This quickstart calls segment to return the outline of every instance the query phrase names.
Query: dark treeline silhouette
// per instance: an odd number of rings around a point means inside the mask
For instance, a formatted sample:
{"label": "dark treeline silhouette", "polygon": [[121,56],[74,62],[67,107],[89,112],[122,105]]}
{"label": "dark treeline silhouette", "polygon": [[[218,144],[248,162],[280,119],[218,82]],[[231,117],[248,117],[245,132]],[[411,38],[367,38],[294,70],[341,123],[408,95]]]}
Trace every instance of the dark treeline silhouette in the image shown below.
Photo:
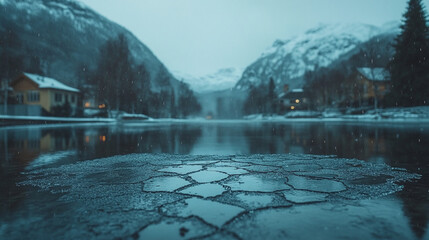
{"label": "dark treeline silhouette", "polygon": [[273,114],[278,113],[277,105],[278,98],[275,90],[276,88],[273,78],[270,78],[269,84],[268,86],[263,84],[259,86],[251,86],[249,93],[244,103],[243,110],[244,114],[256,114],[260,113],[265,114]]}
{"label": "dark treeline silhouette", "polygon": [[[143,64],[136,64],[132,59],[127,40],[124,35],[118,35],[118,37],[110,40],[100,47],[99,59],[96,68],[92,73],[88,73],[89,77],[89,81],[96,89],[95,93],[97,102],[104,105],[107,110],[124,111],[132,113],[140,113],[149,115],[153,117],[186,117],[200,112],[201,108],[194,95],[187,84],[181,82],[177,88],[173,86],[171,76],[168,72],[160,71],[156,77],[158,84],[162,87],[157,91],[152,91],[149,72]],[[89,90],[86,94],[91,94]]]}

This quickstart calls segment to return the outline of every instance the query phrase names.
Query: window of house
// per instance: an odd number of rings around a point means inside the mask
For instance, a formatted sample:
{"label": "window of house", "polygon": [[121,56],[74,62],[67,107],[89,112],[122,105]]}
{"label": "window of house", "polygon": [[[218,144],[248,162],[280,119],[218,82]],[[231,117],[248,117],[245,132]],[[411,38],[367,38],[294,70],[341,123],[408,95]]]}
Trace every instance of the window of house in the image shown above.
{"label": "window of house", "polygon": [[54,97],[56,102],[62,102],[62,97],[64,96],[60,93],[55,93],[55,96]]}
{"label": "window of house", "polygon": [[76,101],[75,96],[76,95],[71,95],[71,102],[74,103],[75,103],[75,99]]}
{"label": "window of house", "polygon": [[17,93],[16,96],[16,101],[19,105],[20,104],[24,103],[24,97],[23,93]]}
{"label": "window of house", "polygon": [[30,102],[39,102],[40,98],[40,95],[38,91],[28,91],[27,94],[27,101]]}

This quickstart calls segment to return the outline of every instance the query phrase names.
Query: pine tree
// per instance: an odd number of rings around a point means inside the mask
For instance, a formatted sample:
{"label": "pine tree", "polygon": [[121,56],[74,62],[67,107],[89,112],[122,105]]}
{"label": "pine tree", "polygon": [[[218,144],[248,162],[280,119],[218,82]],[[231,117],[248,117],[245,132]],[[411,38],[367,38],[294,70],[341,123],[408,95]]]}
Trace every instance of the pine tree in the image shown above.
{"label": "pine tree", "polygon": [[394,46],[396,52],[389,66],[391,75],[392,85],[391,92],[388,97],[392,105],[399,106],[408,106],[427,105],[429,102],[429,40],[428,42],[429,33],[427,23],[426,14],[421,0],[409,0],[407,10],[404,16],[404,21],[401,27],[402,31],[400,35],[396,38],[396,42]]}

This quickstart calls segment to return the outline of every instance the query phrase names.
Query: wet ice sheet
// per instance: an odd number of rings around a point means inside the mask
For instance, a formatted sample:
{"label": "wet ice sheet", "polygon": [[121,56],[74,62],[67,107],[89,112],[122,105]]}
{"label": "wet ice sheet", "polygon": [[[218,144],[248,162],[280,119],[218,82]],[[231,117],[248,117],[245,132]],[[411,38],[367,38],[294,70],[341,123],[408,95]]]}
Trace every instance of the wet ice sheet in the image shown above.
{"label": "wet ice sheet", "polygon": [[200,183],[208,183],[217,181],[222,180],[228,177],[230,175],[221,172],[213,171],[200,171],[189,175],[191,178]]}
{"label": "wet ice sheet", "polygon": [[345,185],[341,182],[333,180],[323,179],[313,179],[306,177],[294,176],[290,176],[288,180],[288,183],[293,186],[293,188],[300,190],[306,190],[311,191],[328,193],[339,192],[343,191],[347,189]]}
{"label": "wet ice sheet", "polygon": [[274,192],[276,191],[290,189],[290,186],[285,184],[287,178],[278,177],[280,178],[274,178],[269,176],[259,175],[244,175],[234,179],[230,180],[223,184],[230,187],[232,191],[243,191],[266,192]]}
{"label": "wet ice sheet", "polygon": [[213,197],[221,194],[227,190],[222,186],[218,184],[206,183],[208,184],[201,184],[190,187],[185,189],[179,192],[182,193],[187,194],[200,196],[205,198],[209,197]]}
{"label": "wet ice sheet", "polygon": [[268,206],[273,200],[273,197],[269,195],[264,195],[248,193],[241,193],[237,195],[237,197],[238,199],[247,205],[253,208],[260,208]]}
{"label": "wet ice sheet", "polygon": [[190,184],[191,183],[179,177],[156,177],[144,182],[144,188],[143,186],[144,191],[155,192],[171,192],[178,189]]}
{"label": "wet ice sheet", "polygon": [[[284,239],[281,230],[286,227],[277,222],[283,216],[282,221],[299,228],[290,230],[291,236],[299,239],[298,232],[309,232],[320,235],[324,240],[336,235],[323,235],[325,230],[317,226],[309,231],[313,224],[304,224],[314,218],[311,212],[325,215],[327,227],[332,227],[336,224],[354,223],[344,228],[352,232],[364,229],[363,238],[379,229],[370,226],[398,226],[402,220],[373,218],[375,214],[367,214],[356,204],[365,199],[374,199],[394,193],[402,188],[396,182],[408,180],[419,176],[396,170],[384,164],[375,164],[349,159],[341,159],[330,156],[290,155],[220,156],[190,156],[139,154],[133,154],[89,161],[54,168],[33,170],[26,172],[26,179],[21,184],[35,187],[42,191],[29,193],[29,198],[37,201],[37,211],[26,212],[0,220],[0,238],[15,239],[25,238],[30,233],[40,239],[50,236],[57,238],[126,238],[144,236],[149,233],[154,234],[160,229],[168,229],[172,235],[167,236],[175,237],[180,229],[191,237],[196,230],[207,229],[205,237],[231,237]],[[288,220],[283,220],[284,216],[297,217],[297,221],[294,225]],[[344,207],[356,210],[339,213],[335,211]],[[52,196],[52,200],[40,197],[40,193]],[[212,171],[221,173],[213,177],[206,174]],[[361,214],[359,218],[352,217],[355,212]],[[303,206],[310,206],[320,210],[312,210]],[[396,204],[391,210],[401,209]],[[319,224],[326,223],[320,219],[316,218]],[[356,221],[360,219],[369,219],[370,221]],[[255,235],[267,231],[266,235]],[[326,209],[319,206],[333,206]],[[325,203],[315,203],[322,199]],[[188,198],[194,193],[197,197]],[[214,180],[207,184],[202,182]],[[287,167],[294,165],[294,169]],[[371,212],[377,208],[370,208]]]}
{"label": "wet ice sheet", "polygon": [[198,216],[206,222],[213,225],[220,227],[228,221],[240,213],[244,211],[244,209],[236,206],[221,203],[209,200],[205,200],[196,198],[185,199],[184,204],[180,203],[169,206],[165,211],[167,215],[173,215],[177,214],[177,216],[183,217]]}
{"label": "wet ice sheet", "polygon": [[202,169],[202,166],[196,165],[181,165],[179,166],[169,167],[161,169],[158,171],[164,172],[168,172],[181,174],[185,174],[198,171]]}
{"label": "wet ice sheet", "polygon": [[[236,232],[243,239],[315,239],[316,235],[318,239],[415,239],[414,235],[406,222],[406,219],[401,212],[396,206],[394,201],[382,200],[383,201],[365,200],[353,205],[335,204],[328,203],[322,204],[306,205],[280,209],[279,208],[253,212],[234,220],[228,227],[229,230]],[[239,230],[249,226],[254,226],[246,231]]]}
{"label": "wet ice sheet", "polygon": [[295,203],[305,203],[320,202],[325,201],[328,194],[314,192],[298,190],[291,190],[283,192],[285,198],[289,201]]}
{"label": "wet ice sheet", "polygon": [[208,235],[214,231],[214,229],[199,221],[191,218],[192,219],[184,221],[176,219],[168,219],[164,221],[150,225],[148,226],[138,233],[138,239],[142,240],[153,239],[167,239],[171,240],[182,239],[187,239],[199,237],[206,235]]}
{"label": "wet ice sheet", "polygon": [[236,175],[248,173],[248,171],[239,168],[233,167],[218,166],[216,167],[208,167],[207,169],[211,171],[216,171],[225,173],[231,175]]}

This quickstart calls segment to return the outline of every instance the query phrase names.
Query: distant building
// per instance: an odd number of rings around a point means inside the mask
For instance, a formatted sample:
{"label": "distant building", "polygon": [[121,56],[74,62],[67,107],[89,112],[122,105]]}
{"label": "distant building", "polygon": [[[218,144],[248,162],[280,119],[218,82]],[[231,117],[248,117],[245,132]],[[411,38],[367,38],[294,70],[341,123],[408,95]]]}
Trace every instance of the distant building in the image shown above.
{"label": "distant building", "polygon": [[284,92],[279,95],[281,108],[282,111],[302,110],[306,110],[308,108],[309,100],[305,93],[303,89],[291,89],[289,92],[289,88],[287,84],[284,87]]}
{"label": "distant building", "polygon": [[356,80],[358,84],[360,91],[360,96],[354,96],[356,101],[361,101],[364,105],[368,105],[372,104],[376,100],[383,100],[385,96],[390,90],[390,74],[386,69],[382,68],[357,68],[357,73]]}
{"label": "distant building", "polygon": [[52,114],[54,109],[56,108],[66,107],[66,103],[68,103],[70,107],[70,115],[74,115],[78,106],[78,99],[80,92],[79,90],[66,85],[54,79],[29,73],[24,73],[9,84],[13,89],[13,93],[16,100],[16,104],[27,105],[38,105],[47,112]]}

